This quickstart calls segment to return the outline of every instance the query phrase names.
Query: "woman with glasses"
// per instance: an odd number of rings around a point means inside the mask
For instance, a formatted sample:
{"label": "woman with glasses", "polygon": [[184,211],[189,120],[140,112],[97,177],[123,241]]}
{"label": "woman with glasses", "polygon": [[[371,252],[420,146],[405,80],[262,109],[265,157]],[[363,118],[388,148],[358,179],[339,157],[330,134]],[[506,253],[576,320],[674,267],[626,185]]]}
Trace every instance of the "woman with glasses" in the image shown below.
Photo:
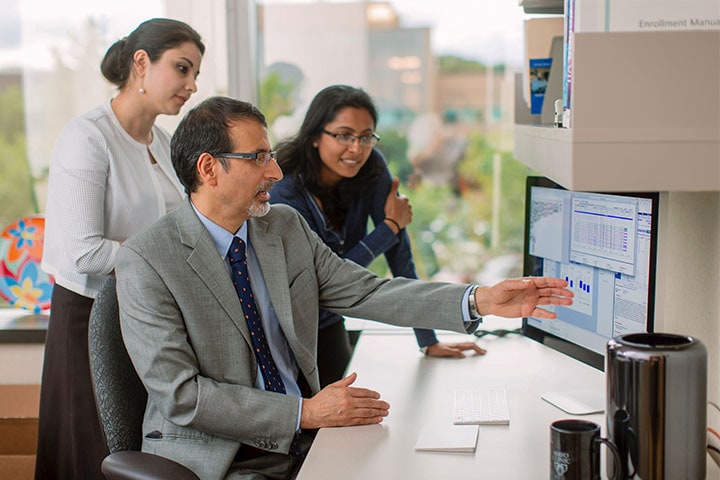
{"label": "woman with glasses", "polygon": [[[284,177],[272,190],[270,203],[284,203],[295,207],[327,245],[340,256],[367,267],[376,257],[384,254],[393,275],[397,277],[417,278],[408,235],[404,228],[412,221],[412,210],[407,198],[398,194],[398,179],[393,179],[382,155],[375,147],[380,138],[376,133],[377,111],[369,95],[361,89],[343,85],[334,85],[321,90],[311,102],[298,134],[278,146],[277,155]],[[342,316],[321,309],[320,313],[317,357],[320,380],[323,387],[342,378],[352,352]],[[451,344],[440,343],[432,330],[414,329],[421,351],[433,356],[465,357],[463,351],[471,350],[481,355],[486,352],[471,342]],[[373,221],[374,229],[368,234],[368,219]]]}
{"label": "woman with glasses", "polygon": [[58,137],[51,156],[42,269],[55,277],[50,318],[46,340],[40,402],[36,479],[102,479],[101,462],[108,452],[98,419],[91,380],[88,349],[88,326],[91,307],[101,285],[114,270],[117,251],[124,240],[182,204],[184,191],[174,172],[170,157],[170,134],[154,124],[158,114],[176,115],[197,89],[196,81],[205,47],[198,33],[184,22],[158,18],[143,22],[129,35],[110,46],[100,66],[104,77],[118,87],[117,95],[67,123]]}

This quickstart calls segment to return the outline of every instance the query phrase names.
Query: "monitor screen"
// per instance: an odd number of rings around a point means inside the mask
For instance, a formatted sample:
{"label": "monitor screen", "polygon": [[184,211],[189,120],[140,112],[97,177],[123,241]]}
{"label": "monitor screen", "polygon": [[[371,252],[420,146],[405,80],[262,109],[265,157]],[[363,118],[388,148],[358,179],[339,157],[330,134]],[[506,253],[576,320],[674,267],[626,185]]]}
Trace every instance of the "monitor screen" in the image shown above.
{"label": "monitor screen", "polygon": [[653,327],[656,258],[658,193],[596,193],[568,191],[545,177],[528,177],[526,187],[526,201],[524,247],[524,275],[565,278],[574,294],[574,305],[550,307],[557,315],[557,319],[547,320],[532,317],[523,319],[523,333],[528,336],[596,368],[603,370],[607,340],[624,333],[651,332]]}

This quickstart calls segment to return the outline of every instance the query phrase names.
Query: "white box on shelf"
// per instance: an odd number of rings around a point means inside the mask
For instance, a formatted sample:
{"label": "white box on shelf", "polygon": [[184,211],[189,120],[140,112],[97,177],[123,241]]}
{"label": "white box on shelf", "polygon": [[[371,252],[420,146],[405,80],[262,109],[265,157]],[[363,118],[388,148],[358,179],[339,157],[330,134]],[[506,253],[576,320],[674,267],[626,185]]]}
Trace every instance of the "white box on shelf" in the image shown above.
{"label": "white box on shelf", "polygon": [[671,31],[720,31],[720,0],[688,0],[680,2],[676,0],[565,0],[565,28],[563,74],[563,93],[564,107],[569,110],[568,119],[563,125],[567,127],[574,123],[573,106],[574,56],[575,34],[601,32],[646,32]]}
{"label": "white box on shelf", "polygon": [[574,0],[574,32],[662,31],[683,30],[720,30],[720,2],[716,0],[688,0],[684,1],[670,0]]}

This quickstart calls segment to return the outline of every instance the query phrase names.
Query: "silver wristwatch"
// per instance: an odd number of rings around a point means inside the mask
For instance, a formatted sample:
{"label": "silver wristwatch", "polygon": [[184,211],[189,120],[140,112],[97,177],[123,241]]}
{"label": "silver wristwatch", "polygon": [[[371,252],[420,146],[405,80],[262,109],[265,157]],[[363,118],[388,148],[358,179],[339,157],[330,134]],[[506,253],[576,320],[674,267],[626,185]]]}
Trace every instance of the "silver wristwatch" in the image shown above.
{"label": "silver wristwatch", "polygon": [[477,284],[472,286],[470,290],[468,299],[469,311],[470,317],[476,319],[482,316],[478,310],[475,297],[476,290],[480,287]]}

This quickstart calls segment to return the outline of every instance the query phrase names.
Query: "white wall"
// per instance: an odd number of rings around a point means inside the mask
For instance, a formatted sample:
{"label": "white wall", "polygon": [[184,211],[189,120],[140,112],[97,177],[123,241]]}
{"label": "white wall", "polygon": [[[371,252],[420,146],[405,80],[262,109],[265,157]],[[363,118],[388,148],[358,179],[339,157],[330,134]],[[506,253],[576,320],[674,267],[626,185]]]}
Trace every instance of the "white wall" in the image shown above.
{"label": "white wall", "polygon": [[44,351],[44,344],[0,344],[0,384],[41,384],[42,367]]}
{"label": "white wall", "polygon": [[720,401],[720,192],[670,192],[661,198],[660,233],[658,248],[658,279],[656,295],[656,331],[694,336],[704,343],[708,351],[708,400]]}

